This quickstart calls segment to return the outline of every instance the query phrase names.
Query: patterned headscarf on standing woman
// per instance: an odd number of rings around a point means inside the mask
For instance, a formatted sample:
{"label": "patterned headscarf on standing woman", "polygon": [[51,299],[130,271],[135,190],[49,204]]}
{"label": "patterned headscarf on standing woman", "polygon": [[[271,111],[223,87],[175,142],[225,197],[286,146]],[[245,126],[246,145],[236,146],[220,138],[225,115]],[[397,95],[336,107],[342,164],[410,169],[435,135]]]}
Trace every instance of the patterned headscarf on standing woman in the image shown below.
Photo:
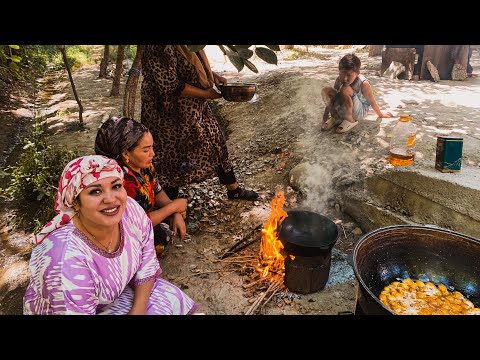
{"label": "patterned headscarf on standing woman", "polygon": [[113,159],[99,155],[90,155],[77,158],[69,162],[64,169],[59,181],[58,190],[55,203],[55,208],[57,215],[51,220],[35,235],[33,243],[39,245],[50,232],[67,224],[75,214],[74,201],[83,189],[92,183],[107,177],[118,177],[123,181],[124,174],[117,162]]}

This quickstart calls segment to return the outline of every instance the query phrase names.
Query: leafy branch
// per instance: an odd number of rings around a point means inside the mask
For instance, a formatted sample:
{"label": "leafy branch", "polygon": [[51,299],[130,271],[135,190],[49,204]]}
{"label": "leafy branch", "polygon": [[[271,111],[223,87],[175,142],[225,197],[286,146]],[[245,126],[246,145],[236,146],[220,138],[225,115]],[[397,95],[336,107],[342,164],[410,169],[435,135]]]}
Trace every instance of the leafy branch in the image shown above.
{"label": "leafy branch", "polygon": [[[277,65],[278,61],[275,51],[280,51],[280,45],[266,45],[262,46],[250,45],[217,45],[223,53],[235,67],[239,73],[245,66],[254,73],[258,73],[258,70],[254,64],[249,60],[254,54],[267,63]],[[192,52],[201,50],[207,45],[188,45],[187,48]],[[249,48],[253,46],[253,50]]]}
{"label": "leafy branch", "polygon": [[[9,60],[8,64],[9,64],[10,69],[15,72],[18,72],[19,68],[18,69],[18,64],[23,59],[19,56],[14,54],[12,50],[19,50],[21,46],[17,45],[10,45],[6,46],[1,46],[0,49],[0,63],[2,63],[6,60]],[[8,50],[7,52],[4,50]]]}

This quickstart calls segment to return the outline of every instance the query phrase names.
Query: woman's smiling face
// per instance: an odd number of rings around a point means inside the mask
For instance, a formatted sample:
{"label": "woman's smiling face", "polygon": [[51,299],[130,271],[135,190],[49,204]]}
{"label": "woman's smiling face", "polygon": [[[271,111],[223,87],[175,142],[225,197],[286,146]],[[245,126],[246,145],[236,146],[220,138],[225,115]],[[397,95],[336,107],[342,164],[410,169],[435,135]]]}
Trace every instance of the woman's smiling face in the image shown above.
{"label": "woman's smiling face", "polygon": [[75,209],[81,214],[82,222],[86,225],[98,227],[107,227],[115,225],[119,223],[124,211],[126,207],[127,195],[126,191],[120,178],[111,176],[113,177],[107,177],[92,183],[82,190],[78,196],[79,202],[75,205]]}

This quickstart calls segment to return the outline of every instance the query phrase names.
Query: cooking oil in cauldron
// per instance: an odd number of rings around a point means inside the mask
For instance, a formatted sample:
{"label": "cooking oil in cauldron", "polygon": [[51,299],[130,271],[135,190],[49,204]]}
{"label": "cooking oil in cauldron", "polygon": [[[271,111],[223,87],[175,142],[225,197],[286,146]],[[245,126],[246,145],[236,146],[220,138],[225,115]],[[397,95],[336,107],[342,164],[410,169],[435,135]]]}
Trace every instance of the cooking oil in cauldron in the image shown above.
{"label": "cooking oil in cauldron", "polygon": [[412,117],[408,115],[401,115],[399,120],[392,132],[392,137],[390,143],[390,147],[389,162],[395,166],[405,166],[413,164],[415,153],[414,149],[416,144],[416,127],[412,122],[411,124]]}
{"label": "cooking oil in cauldron", "polygon": [[384,288],[379,297],[380,301],[387,307],[397,314],[402,315],[480,315],[480,308],[476,308],[473,303],[458,291],[450,292],[447,287],[443,284],[436,285],[430,281],[426,282],[419,280],[415,281],[409,277],[400,282],[396,280]]}

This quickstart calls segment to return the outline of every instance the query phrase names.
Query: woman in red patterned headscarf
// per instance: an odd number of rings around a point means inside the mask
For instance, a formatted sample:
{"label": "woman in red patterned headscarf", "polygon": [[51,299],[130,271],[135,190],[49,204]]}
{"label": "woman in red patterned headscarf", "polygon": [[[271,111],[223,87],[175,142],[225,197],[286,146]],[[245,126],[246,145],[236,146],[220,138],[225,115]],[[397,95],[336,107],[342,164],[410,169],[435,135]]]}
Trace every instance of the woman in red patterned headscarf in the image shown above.
{"label": "woman in red patterned headscarf", "polygon": [[186,314],[194,312],[197,306],[195,302],[175,286],[159,277],[161,270],[154,248],[152,224],[145,212],[132,198],[128,197],[123,186],[123,172],[115,160],[103,156],[96,155],[81,157],[73,160],[66,166],[60,178],[55,206],[57,214],[35,237],[35,244],[30,261],[30,281],[24,297],[24,314]]}

